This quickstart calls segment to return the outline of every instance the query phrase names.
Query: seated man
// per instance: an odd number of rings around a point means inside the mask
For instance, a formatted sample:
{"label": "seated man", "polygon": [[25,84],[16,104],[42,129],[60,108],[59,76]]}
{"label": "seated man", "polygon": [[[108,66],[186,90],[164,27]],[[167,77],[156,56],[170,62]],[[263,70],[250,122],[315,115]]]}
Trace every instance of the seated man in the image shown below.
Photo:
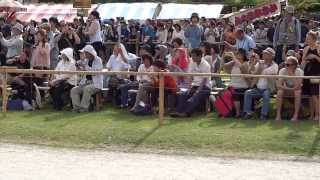
{"label": "seated man", "polygon": [[[287,95],[295,97],[294,98],[294,114],[291,120],[292,121],[297,121],[298,119],[299,112],[301,99],[301,95],[302,79],[296,78],[298,79],[290,79],[280,78],[277,83],[277,90],[278,88],[277,95],[277,110],[276,121],[280,121],[281,119],[281,112],[282,108],[283,96]],[[286,61],[285,64],[287,66],[279,71],[279,75],[292,76],[303,76],[303,70],[301,70],[298,66],[298,62],[297,58],[293,56],[289,56]]]}
{"label": "seated man", "polygon": [[[252,108],[252,103],[254,98],[263,98],[263,103],[261,111],[260,118],[261,120],[265,120],[268,118],[269,110],[270,95],[274,91],[275,87],[274,79],[270,78],[258,78],[253,82],[252,86],[256,87],[255,88],[247,90],[245,93],[244,98],[244,119],[248,119],[252,118],[253,113]],[[250,64],[251,67],[249,68],[252,73],[252,74],[259,75],[276,75],[278,72],[278,65],[274,62],[275,52],[272,48],[268,48],[263,51],[263,53],[262,60],[258,60],[257,57],[254,61],[256,62]],[[256,82],[257,79],[257,84]]]}
{"label": "seated man", "polygon": [[[71,96],[73,107],[73,111],[78,112],[87,112],[89,108],[91,96],[103,88],[103,76],[101,75],[85,75],[81,80],[79,84],[79,86],[77,86],[71,89]],[[90,45],[86,45],[80,52],[85,54],[86,59],[81,63],[83,64],[78,63],[79,69],[85,71],[102,71],[103,67],[101,58],[97,56],[97,53],[94,48]]]}
{"label": "seated man", "polygon": [[[178,102],[177,113],[172,114],[173,117],[190,117],[192,113],[196,110],[199,105],[204,104],[205,100],[209,97],[211,90],[210,86],[211,88],[210,76],[195,76],[192,81],[192,85],[191,89],[187,91],[188,97],[185,102]],[[189,72],[192,73],[211,73],[210,68],[211,68],[208,62],[202,58],[202,53],[201,49],[197,48],[191,51],[192,62],[193,61],[189,67]]]}

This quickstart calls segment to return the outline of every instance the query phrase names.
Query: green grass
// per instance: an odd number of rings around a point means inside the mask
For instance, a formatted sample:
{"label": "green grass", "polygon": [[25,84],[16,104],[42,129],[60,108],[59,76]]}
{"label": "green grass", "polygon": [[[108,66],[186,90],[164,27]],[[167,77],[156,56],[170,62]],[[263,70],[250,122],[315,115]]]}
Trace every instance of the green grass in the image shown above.
{"label": "green grass", "polygon": [[136,117],[124,111],[108,107],[104,110],[99,112],[81,114],[69,112],[57,112],[50,110],[44,110],[32,112],[9,112],[6,117],[0,117],[0,141],[2,142],[34,144],[60,147],[81,148],[99,148],[118,147],[125,150],[139,150],[144,149],[161,150],[173,152],[191,152],[199,154],[226,154],[230,155],[239,154],[245,155],[266,154],[278,154],[312,156],[320,156],[320,130],[316,122],[306,121],[295,124],[285,121],[280,125],[270,121],[266,122],[262,122],[255,120],[243,121],[245,120],[219,119],[213,114],[204,115],[184,120],[178,120],[167,117],[163,127],[158,127],[158,120],[156,116],[142,117]]}

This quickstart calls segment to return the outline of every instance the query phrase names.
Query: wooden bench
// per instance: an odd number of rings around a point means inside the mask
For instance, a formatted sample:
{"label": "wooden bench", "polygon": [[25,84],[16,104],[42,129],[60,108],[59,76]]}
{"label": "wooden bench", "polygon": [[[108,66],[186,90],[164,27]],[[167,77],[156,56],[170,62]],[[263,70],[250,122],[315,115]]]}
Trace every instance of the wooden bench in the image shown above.
{"label": "wooden bench", "polygon": [[98,111],[102,108],[103,104],[103,94],[104,92],[108,92],[109,90],[109,88],[103,88],[97,92],[93,95],[94,106],[94,110],[97,111]]}

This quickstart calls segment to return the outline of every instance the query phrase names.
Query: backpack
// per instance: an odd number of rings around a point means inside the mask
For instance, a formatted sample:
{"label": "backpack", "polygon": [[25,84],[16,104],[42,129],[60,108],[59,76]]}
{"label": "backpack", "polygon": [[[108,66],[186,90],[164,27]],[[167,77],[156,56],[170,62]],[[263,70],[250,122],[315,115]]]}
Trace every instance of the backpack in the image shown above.
{"label": "backpack", "polygon": [[220,93],[216,98],[215,103],[214,101],[214,106],[217,112],[219,117],[229,117],[233,116],[234,112],[234,106],[235,108],[233,97],[232,97],[234,93],[234,89],[230,87]]}
{"label": "backpack", "polygon": [[20,99],[10,99],[9,101],[8,99],[7,105],[7,109],[10,110],[22,110],[24,109],[23,105],[23,101]]}

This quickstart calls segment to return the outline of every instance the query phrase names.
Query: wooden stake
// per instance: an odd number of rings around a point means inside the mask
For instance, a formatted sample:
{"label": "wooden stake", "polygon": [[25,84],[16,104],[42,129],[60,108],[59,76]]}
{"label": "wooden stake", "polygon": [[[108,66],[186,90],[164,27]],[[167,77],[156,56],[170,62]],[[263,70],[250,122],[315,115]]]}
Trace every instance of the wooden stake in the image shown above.
{"label": "wooden stake", "polygon": [[2,98],[3,96],[2,108],[3,116],[6,117],[7,107],[7,73],[5,68],[4,71],[2,81]]}
{"label": "wooden stake", "polygon": [[159,100],[159,124],[161,127],[164,123],[164,107],[165,109],[164,104],[164,75],[163,73],[159,73]]}
{"label": "wooden stake", "polygon": [[320,82],[319,85],[319,94],[318,107],[319,114],[318,115],[319,121],[318,119],[319,123],[319,128],[320,126]]}

